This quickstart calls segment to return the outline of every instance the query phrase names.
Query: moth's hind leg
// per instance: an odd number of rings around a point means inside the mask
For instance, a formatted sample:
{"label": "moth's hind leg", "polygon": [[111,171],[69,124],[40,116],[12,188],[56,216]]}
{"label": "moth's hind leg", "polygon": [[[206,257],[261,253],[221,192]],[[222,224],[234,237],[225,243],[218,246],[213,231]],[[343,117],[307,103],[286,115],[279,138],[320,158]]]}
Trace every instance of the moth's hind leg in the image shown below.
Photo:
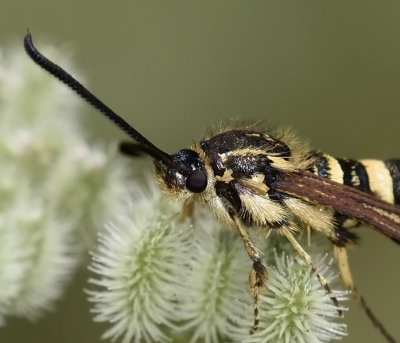
{"label": "moth's hind leg", "polygon": [[354,283],[351,272],[348,260],[347,251],[345,247],[334,244],[334,254],[337,260],[340,273],[345,286],[351,290],[353,295],[361,305],[368,317],[374,325],[390,343],[395,343],[397,342],[389,333],[381,322],[377,318],[372,311],[368,305],[365,299],[358,290]]}
{"label": "moth's hind leg", "polygon": [[297,252],[303,259],[312,269],[316,275],[319,281],[326,291],[330,296],[333,303],[338,308],[338,312],[341,317],[342,311],[339,307],[339,303],[336,297],[332,295],[332,291],[327,281],[319,271],[309,255],[302,247],[297,241],[294,237],[289,227],[282,227],[278,229],[288,240]]}
{"label": "moth's hind leg", "polygon": [[252,334],[258,329],[259,321],[259,295],[262,290],[266,288],[266,284],[268,277],[268,273],[266,268],[261,260],[259,251],[258,251],[253,242],[249,238],[245,228],[238,217],[235,214],[232,218],[240,236],[245,246],[247,252],[253,263],[252,269],[251,269],[249,277],[249,291],[253,298],[254,322],[252,327],[250,330],[250,334]]}

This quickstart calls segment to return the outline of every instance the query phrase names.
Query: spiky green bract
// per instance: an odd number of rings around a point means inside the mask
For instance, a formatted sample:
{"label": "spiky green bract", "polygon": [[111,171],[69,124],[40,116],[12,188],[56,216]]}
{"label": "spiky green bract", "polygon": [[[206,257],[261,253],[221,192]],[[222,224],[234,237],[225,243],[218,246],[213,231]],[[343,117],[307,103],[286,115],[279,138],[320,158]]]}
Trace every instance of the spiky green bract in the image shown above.
{"label": "spiky green bract", "polygon": [[227,341],[238,342],[243,340],[247,335],[252,319],[251,296],[247,293],[248,283],[248,275],[251,265],[242,243],[238,238],[236,232],[215,221],[207,209],[201,208],[194,220],[194,226],[191,237],[193,247],[190,251],[188,275],[186,279],[185,292],[180,295],[180,311],[181,320],[180,329],[185,332],[189,342],[206,342],[206,343]]}
{"label": "spiky green bract", "polygon": [[[211,216],[208,208],[197,207],[191,224],[187,221],[179,223],[176,208],[171,209],[167,203],[159,200],[159,191],[153,187],[144,189],[139,184],[136,188],[137,196],[132,200],[131,211],[115,220],[100,237],[100,246],[94,255],[90,269],[96,274],[91,280],[90,298],[97,321],[113,323],[103,337],[124,342],[205,342],[209,343],[226,342],[324,342],[342,338],[346,331],[344,324],[338,324],[338,311],[308,266],[301,262],[289,244],[278,234],[273,234],[267,239],[261,230],[250,227],[252,239],[263,253],[263,258],[270,270],[267,292],[262,296],[259,331],[253,336],[248,335],[253,321],[252,298],[247,291],[251,263],[235,230],[218,222]],[[317,264],[330,282],[335,274],[326,257]],[[335,292],[339,300],[343,300],[345,293]]]}
{"label": "spiky green bract", "polygon": [[[268,283],[268,292],[261,296],[261,313],[263,313],[258,331],[250,338],[244,342],[249,343],[270,342],[283,343],[314,343],[327,342],[340,339],[347,335],[346,324],[336,322],[338,315],[338,309],[332,302],[331,298],[322,287],[309,266],[302,262],[297,261],[283,252],[280,256],[276,255],[275,264],[270,271],[270,279]],[[326,277],[328,282],[332,282],[335,276],[330,269],[326,256],[318,263],[320,272]],[[342,302],[346,299],[348,292],[344,291],[334,291],[334,295]]]}
{"label": "spiky green bract", "polygon": [[102,337],[114,339],[121,337],[121,342],[154,342],[167,340],[163,328],[174,327],[174,322],[179,318],[177,299],[184,290],[184,281],[187,277],[187,259],[191,245],[189,240],[190,230],[185,230],[177,225],[170,217],[177,213],[171,208],[161,215],[160,209],[164,207],[157,192],[151,191],[149,186],[142,189],[138,186],[130,211],[122,215],[107,227],[106,231],[100,235],[99,247],[97,252],[93,255],[93,261],[89,269],[96,275],[89,281],[100,289],[89,291],[90,299],[94,304],[95,321],[103,321],[112,323],[111,327]]}
{"label": "spiky green bract", "polygon": [[212,220],[196,216],[194,227],[187,222],[179,223],[176,208],[172,208],[167,202],[159,200],[159,190],[152,187],[143,190],[138,185],[136,197],[132,202],[131,211],[114,221],[100,237],[99,247],[93,258],[90,268],[95,275],[89,282],[98,287],[89,291],[90,299],[94,304],[93,309],[96,321],[113,323],[111,328],[104,334],[104,338],[116,339],[120,337],[122,342],[154,342],[177,341],[179,337],[185,337],[186,341],[218,342],[224,339],[239,341],[244,337],[252,319],[245,322],[246,317],[251,318],[250,296],[246,293],[247,283],[247,273],[241,272],[248,269],[249,263],[241,243],[231,231],[225,231]]}
{"label": "spiky green bract", "polygon": [[[18,49],[0,49],[0,280],[0,325],[9,314],[36,319],[46,310],[51,308],[64,290],[65,283],[69,280],[82,252],[85,248],[81,235],[90,232],[84,236],[95,236],[97,223],[106,221],[115,210],[115,206],[120,206],[129,187],[122,162],[114,160],[108,149],[96,147],[90,149],[77,120],[79,109],[77,96],[33,63],[20,45]],[[55,59],[60,55],[51,49],[44,49],[48,55]]]}

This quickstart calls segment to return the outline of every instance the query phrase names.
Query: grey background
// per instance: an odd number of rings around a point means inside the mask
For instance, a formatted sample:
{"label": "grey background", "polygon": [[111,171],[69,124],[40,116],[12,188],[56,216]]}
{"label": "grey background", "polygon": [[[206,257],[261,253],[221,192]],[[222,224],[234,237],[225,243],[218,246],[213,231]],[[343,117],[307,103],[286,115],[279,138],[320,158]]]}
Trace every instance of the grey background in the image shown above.
{"label": "grey background", "polygon": [[[400,3],[396,1],[137,1],[100,2],[78,1],[17,1],[2,2],[0,12],[0,45],[22,40],[27,28],[33,33],[37,45],[53,44],[67,52],[94,92],[156,144],[169,152],[175,151],[200,138],[205,128],[229,118],[247,118],[264,120],[274,126],[289,126],[295,129],[300,137],[311,140],[312,145],[335,156],[384,158],[399,157],[400,97]],[[362,242],[349,253],[357,284],[379,317],[396,336],[400,338],[399,274],[400,248],[372,230],[362,227]],[[67,297],[58,304],[57,311],[34,325],[21,320],[10,320],[7,327],[0,329],[0,342],[98,342],[104,326],[92,323],[83,291],[87,272],[82,271],[68,291]],[[371,325],[358,305],[354,301],[347,316],[350,335],[344,342],[385,342]],[[110,140],[125,138],[123,134],[86,106],[87,130],[92,137]]]}

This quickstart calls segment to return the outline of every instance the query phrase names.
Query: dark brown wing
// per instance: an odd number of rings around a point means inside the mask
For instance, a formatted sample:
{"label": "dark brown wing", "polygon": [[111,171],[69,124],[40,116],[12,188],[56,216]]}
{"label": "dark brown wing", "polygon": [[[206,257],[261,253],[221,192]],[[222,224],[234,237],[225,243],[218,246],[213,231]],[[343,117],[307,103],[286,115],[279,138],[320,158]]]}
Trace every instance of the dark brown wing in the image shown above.
{"label": "dark brown wing", "polygon": [[303,199],[313,203],[317,203],[333,207],[336,211],[372,226],[385,235],[397,241],[400,241],[400,206],[390,204],[370,194],[361,191],[355,188],[335,182],[331,180],[306,171],[297,171],[297,172],[281,174],[272,186],[277,190]]}

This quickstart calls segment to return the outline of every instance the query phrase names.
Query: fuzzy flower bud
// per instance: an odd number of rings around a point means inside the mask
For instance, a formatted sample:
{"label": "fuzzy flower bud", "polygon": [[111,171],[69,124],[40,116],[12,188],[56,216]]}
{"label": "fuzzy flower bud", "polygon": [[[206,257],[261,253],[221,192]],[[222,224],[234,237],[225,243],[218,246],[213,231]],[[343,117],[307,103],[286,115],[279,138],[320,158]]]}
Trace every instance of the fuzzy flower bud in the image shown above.
{"label": "fuzzy flower bud", "polygon": [[[81,131],[77,118],[79,98],[33,63],[20,45],[18,49],[0,50],[0,260],[0,325],[9,314],[36,319],[46,310],[50,309],[62,293],[66,282],[71,276],[84,248],[82,237],[96,238],[96,229],[110,217],[115,208],[112,204],[121,208],[128,184],[122,162],[113,158],[108,149],[90,148]],[[49,55],[57,56],[57,52],[48,50]]]}
{"label": "fuzzy flower bud", "polygon": [[[236,342],[326,342],[346,336],[346,326],[339,322],[338,310],[308,266],[303,263],[283,237],[273,236],[266,240],[265,235],[256,228],[252,228],[252,239],[264,253],[263,258],[270,271],[267,292],[261,296],[260,328],[255,334],[249,337],[249,330],[253,321],[252,298],[247,291],[251,264],[241,241],[235,231],[217,222],[210,214],[208,209],[196,208],[193,224],[188,222],[180,223],[177,209],[160,200],[159,189],[148,186],[136,186],[136,196],[132,199],[130,211],[119,215],[100,236],[100,246],[94,254],[90,268],[94,274],[89,292],[96,321],[111,323],[103,338],[114,340],[120,338],[122,342],[201,342],[214,343],[223,341]],[[321,258],[326,252],[321,251],[314,257],[320,261],[319,266],[329,282],[335,278],[336,273],[326,258]],[[341,301],[345,300],[347,292],[334,291],[335,296]]]}

